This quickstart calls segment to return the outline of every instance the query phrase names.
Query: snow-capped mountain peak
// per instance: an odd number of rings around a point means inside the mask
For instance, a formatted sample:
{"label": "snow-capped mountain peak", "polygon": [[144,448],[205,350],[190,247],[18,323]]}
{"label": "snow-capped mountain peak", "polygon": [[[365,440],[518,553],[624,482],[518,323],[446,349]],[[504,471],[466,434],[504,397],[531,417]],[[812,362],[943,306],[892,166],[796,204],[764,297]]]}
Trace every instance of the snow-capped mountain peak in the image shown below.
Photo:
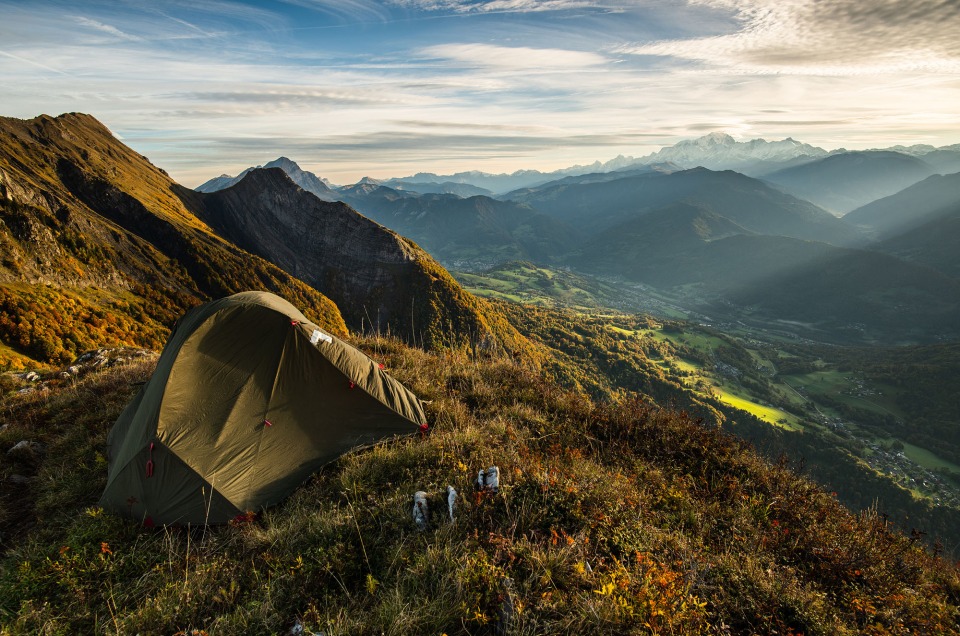
{"label": "snow-capped mountain peak", "polygon": [[761,164],[780,164],[795,161],[804,157],[814,158],[826,155],[827,150],[798,142],[791,138],[771,142],[760,138],[738,143],[731,135],[721,132],[713,132],[696,139],[685,140],[642,158],[638,162],[643,163],[672,162],[684,168],[691,168],[700,166],[716,170],[729,169],[748,172]]}

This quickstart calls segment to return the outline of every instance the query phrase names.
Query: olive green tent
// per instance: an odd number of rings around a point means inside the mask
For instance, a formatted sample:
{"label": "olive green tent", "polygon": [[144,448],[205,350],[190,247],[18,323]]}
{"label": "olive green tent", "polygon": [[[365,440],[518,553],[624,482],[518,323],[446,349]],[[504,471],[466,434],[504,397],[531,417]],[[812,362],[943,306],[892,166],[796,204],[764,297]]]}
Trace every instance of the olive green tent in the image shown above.
{"label": "olive green tent", "polygon": [[151,524],[224,523],[241,514],[279,502],[321,466],[354,448],[394,435],[416,432],[426,421],[420,400],[367,356],[311,323],[287,301],[266,292],[244,292],[191,309],[177,324],[159,360],[153,376],[121,414],[109,435],[109,475],[101,506]]}

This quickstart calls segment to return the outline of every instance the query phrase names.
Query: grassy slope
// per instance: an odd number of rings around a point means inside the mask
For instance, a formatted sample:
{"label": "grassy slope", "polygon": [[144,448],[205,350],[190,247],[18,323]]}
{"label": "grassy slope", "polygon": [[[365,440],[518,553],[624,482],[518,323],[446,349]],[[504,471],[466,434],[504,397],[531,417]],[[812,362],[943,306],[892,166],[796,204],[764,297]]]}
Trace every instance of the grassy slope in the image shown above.
{"label": "grassy slope", "polygon": [[[611,407],[597,406],[507,361],[474,359],[458,354],[429,354],[383,339],[359,343],[429,403],[433,433],[425,439],[407,438],[349,455],[324,470],[289,500],[252,521],[207,529],[145,529],[93,507],[106,478],[101,452],[108,427],[152,367],[149,361],[119,366],[41,393],[6,395],[1,406],[10,427],[0,433],[4,448],[24,437],[45,443],[45,453],[2,470],[29,475],[33,509],[20,515],[35,525],[6,536],[8,548],[0,570],[0,617],[4,633],[170,633],[197,628],[216,634],[286,632],[295,621],[328,634],[381,633],[730,633],[957,633],[960,580],[957,569],[925,552],[918,542],[890,532],[875,514],[851,515],[831,497],[779,466],[770,466],[734,438],[696,424],[684,415],[628,400]],[[473,494],[470,484],[478,468],[498,464],[505,486],[497,496]],[[410,521],[411,495],[426,489],[434,512],[430,527],[420,534]],[[456,523],[448,523],[440,494],[448,483],[460,490]]]}

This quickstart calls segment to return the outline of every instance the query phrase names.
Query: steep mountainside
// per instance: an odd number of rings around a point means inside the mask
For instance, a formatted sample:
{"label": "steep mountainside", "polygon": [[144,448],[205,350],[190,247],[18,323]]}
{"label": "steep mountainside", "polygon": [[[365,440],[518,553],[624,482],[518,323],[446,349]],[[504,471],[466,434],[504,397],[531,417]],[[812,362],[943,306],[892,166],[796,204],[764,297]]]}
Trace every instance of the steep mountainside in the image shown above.
{"label": "steep mountainside", "polygon": [[295,185],[283,170],[274,168],[253,170],[232,188],[199,196],[198,215],[225,238],[285,269],[336,301],[351,328],[392,333],[406,340],[432,346],[477,342],[492,333],[513,348],[523,340],[505,323],[486,313],[483,302],[467,294],[443,268],[413,242],[357,213],[343,202],[325,202]]}
{"label": "steep mountainside", "polygon": [[[931,269],[876,252],[832,247],[768,237],[747,237],[739,236],[712,244],[707,260],[743,264],[743,272],[763,273],[752,283],[731,289],[727,297],[740,306],[755,308],[762,319],[795,321],[823,331],[821,337],[827,341],[874,341],[887,344],[899,342],[933,342],[960,336],[960,283]],[[766,271],[759,269],[771,263],[779,265]],[[756,257],[743,258],[742,254],[752,254]]]}
{"label": "steep mountainside", "polygon": [[[747,230],[714,212],[709,206],[701,203],[678,202],[662,207],[637,218],[619,224],[601,233],[589,241],[571,261],[577,267],[592,271],[610,272],[652,282],[654,277],[663,285],[677,273],[676,260],[685,260],[687,250],[701,250],[708,242],[736,234],[751,234]],[[688,281],[688,275],[680,274]]]}
{"label": "steep mountainside", "polygon": [[763,179],[781,186],[793,194],[841,215],[877,199],[897,192],[935,173],[934,167],[920,158],[901,153],[885,151],[863,151],[836,154],[801,165],[766,174]]}
{"label": "steep mountainside", "polygon": [[701,167],[673,173],[652,172],[599,183],[555,183],[517,193],[512,200],[527,203],[545,214],[574,225],[586,235],[594,234],[651,211],[678,202],[707,205],[715,213],[751,232],[847,245],[858,240],[858,231],[816,206],[774,189],[760,181],[732,171],[716,172]]}
{"label": "steep mountainside", "polygon": [[952,213],[943,215],[871,246],[872,249],[893,255],[903,260],[928,266],[956,279],[960,280],[960,219],[960,207],[954,207]]}
{"label": "steep mountainside", "polygon": [[373,190],[345,196],[344,200],[368,217],[416,241],[442,262],[462,268],[486,267],[509,260],[532,259],[544,262],[556,262],[574,246],[575,232],[566,225],[523,205],[508,201],[500,201],[484,196],[475,196],[465,199],[445,194],[399,195],[391,188],[379,187]]}
{"label": "steep mountainside", "polygon": [[188,308],[207,299],[249,289],[263,289],[282,295],[334,332],[346,331],[340,313],[329,299],[277,267],[222,239],[192,213],[196,197],[178,197],[176,184],[161,170],[114,138],[104,126],[88,115],[69,114],[54,118],[45,115],[31,120],[0,118],[0,243],[3,257],[0,274],[0,364],[15,364],[24,356],[43,361],[63,361],[92,346],[127,343],[158,347],[175,320]]}
{"label": "steep mountainside", "polygon": [[874,233],[879,241],[870,247],[910,262],[926,265],[955,278],[960,278],[960,173],[946,175],[934,175],[897,193],[874,202],[848,213],[844,218],[853,224],[859,225]]}
{"label": "steep mountainside", "polygon": [[960,208],[960,173],[945,175],[933,175],[894,194],[881,198],[848,213],[843,218],[850,223],[867,228],[872,231],[881,239],[889,238],[930,221],[955,214]]}

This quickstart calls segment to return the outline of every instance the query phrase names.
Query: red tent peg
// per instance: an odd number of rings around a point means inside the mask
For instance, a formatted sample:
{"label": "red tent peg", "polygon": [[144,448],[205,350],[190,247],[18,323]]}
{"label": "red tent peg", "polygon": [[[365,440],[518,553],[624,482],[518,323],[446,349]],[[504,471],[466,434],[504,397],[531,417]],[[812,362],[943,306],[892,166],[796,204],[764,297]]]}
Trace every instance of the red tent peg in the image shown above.
{"label": "red tent peg", "polygon": [[425,435],[429,428],[429,425],[426,423],[424,423],[420,425],[418,429],[420,433],[421,438],[425,437]]}
{"label": "red tent peg", "polygon": [[270,427],[272,426],[272,422],[270,421],[271,420],[265,419],[263,421],[263,426],[266,427]]}

